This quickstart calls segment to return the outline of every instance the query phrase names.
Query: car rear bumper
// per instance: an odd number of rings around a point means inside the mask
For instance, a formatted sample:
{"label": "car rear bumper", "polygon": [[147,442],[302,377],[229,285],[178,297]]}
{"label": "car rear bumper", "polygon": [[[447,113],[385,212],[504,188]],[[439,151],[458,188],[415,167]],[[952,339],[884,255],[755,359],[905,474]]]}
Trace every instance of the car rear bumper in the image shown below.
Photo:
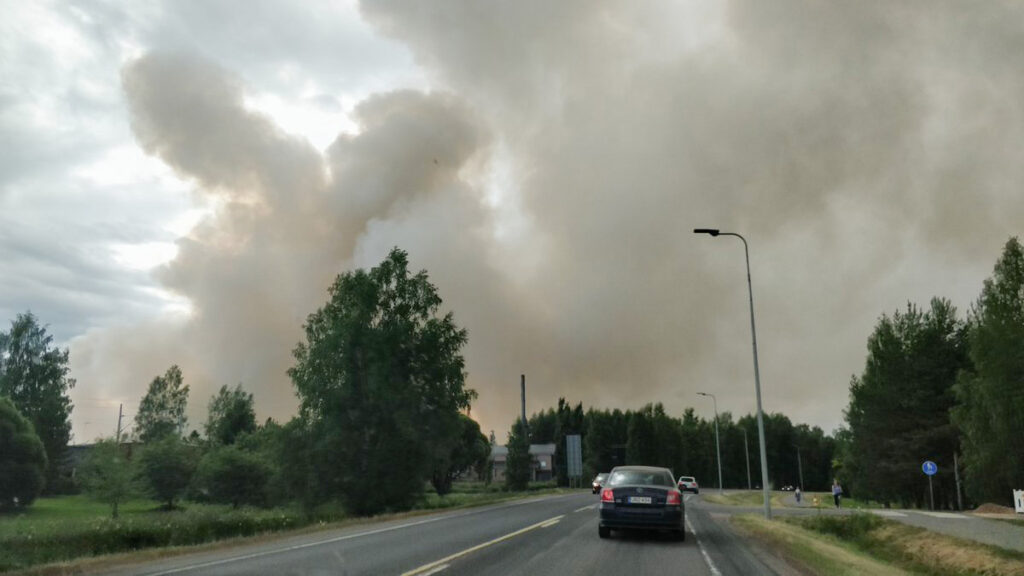
{"label": "car rear bumper", "polygon": [[606,503],[601,503],[599,525],[608,528],[663,529],[671,529],[676,530],[683,529],[685,521],[685,511],[683,507],[646,508],[628,507]]}

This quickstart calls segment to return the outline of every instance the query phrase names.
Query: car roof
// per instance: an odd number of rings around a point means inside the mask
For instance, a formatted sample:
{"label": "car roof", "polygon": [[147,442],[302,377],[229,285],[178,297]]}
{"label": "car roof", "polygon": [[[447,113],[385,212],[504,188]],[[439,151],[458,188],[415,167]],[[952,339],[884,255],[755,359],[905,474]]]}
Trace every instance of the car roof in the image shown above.
{"label": "car roof", "polygon": [[630,465],[628,466],[618,466],[612,469],[612,472],[621,471],[655,472],[667,472],[671,474],[668,468],[647,466]]}

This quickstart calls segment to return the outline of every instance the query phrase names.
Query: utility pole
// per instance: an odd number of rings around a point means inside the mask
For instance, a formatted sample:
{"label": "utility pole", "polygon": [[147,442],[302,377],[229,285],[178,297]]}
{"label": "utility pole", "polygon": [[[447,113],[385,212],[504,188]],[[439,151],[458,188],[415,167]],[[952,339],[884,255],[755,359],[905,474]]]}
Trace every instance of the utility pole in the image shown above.
{"label": "utility pole", "polygon": [[750,472],[749,459],[749,452],[748,443],[747,432],[745,428],[740,428],[743,432],[744,436],[745,457],[747,475],[748,481],[748,491],[752,490],[751,476]]}
{"label": "utility pole", "polygon": [[954,451],[954,470],[956,487],[958,511],[963,511],[963,505],[961,491],[960,479],[958,469],[958,460],[956,451]]}
{"label": "utility pole", "polygon": [[797,451],[798,459],[798,464],[799,482],[800,490],[802,491],[804,490],[802,473],[802,462],[800,448],[799,446],[794,445]]}
{"label": "utility pole", "polygon": [[[119,411],[118,420],[115,443],[115,453],[117,458],[120,458],[121,454],[120,447],[120,442],[122,430],[123,403],[119,403]],[[114,519],[118,518],[118,501],[115,499],[113,503],[112,515]]]}
{"label": "utility pole", "polygon": [[116,436],[116,443],[119,447],[121,436],[122,427],[123,407],[123,402],[119,406],[119,411],[117,427]]}
{"label": "utility pole", "polygon": [[521,374],[521,409],[523,426],[525,431],[527,425],[526,408],[525,376],[525,374]]}

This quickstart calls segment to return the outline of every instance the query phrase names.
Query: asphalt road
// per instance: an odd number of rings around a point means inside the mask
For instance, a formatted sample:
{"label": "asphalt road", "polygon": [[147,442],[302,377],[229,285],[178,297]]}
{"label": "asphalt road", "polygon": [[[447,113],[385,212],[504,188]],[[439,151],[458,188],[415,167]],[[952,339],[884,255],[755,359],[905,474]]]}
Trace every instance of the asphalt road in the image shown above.
{"label": "asphalt road", "polygon": [[583,493],[519,501],[513,503],[286,538],[268,543],[190,555],[124,568],[114,573],[125,576],[204,575],[363,575],[425,576],[488,575],[558,575],[623,574],[631,576],[682,574],[721,576],[791,573],[788,567],[730,531],[724,514],[701,505],[699,497],[687,497],[688,534],[684,543],[672,539],[669,535],[614,532],[612,539],[600,540],[597,533],[597,496]]}

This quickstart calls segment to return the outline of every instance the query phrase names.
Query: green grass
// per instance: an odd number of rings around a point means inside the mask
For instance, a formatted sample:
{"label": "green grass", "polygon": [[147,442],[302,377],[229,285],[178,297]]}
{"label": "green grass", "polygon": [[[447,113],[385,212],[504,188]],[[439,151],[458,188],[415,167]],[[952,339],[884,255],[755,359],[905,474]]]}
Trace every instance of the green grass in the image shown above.
{"label": "green grass", "polygon": [[770,521],[758,516],[737,516],[732,518],[732,523],[767,544],[767,548],[795,563],[805,568],[805,573],[835,576],[902,576],[908,572],[888,563],[872,557],[852,544],[832,535],[820,534],[791,523],[785,523],[778,520]]}
{"label": "green grass", "polygon": [[[721,505],[736,506],[762,506],[764,502],[763,493],[760,491],[731,491],[720,494],[716,491],[706,490],[702,492],[702,499],[708,502]],[[771,498],[771,504],[774,506],[781,506],[780,497],[786,493],[780,492],[773,492]]]}
{"label": "green grass", "polygon": [[[324,504],[308,514],[297,507],[282,507],[270,509],[242,508],[235,510],[229,506],[186,502],[176,511],[163,511],[157,501],[135,500],[119,505],[120,518],[112,520],[110,507],[79,495],[38,499],[31,507],[16,514],[0,515],[0,572],[22,569],[43,564],[156,548],[188,546],[236,537],[242,537],[346,520],[348,516],[337,503]],[[527,492],[506,492],[499,487],[472,483],[458,483],[451,494],[441,497],[431,491],[409,514],[421,514],[428,511],[486,505],[512,499],[568,492],[545,484],[532,485]]]}
{"label": "green grass", "polygon": [[1014,551],[935,533],[924,529],[895,522],[869,514],[855,514],[851,516],[817,516],[783,519],[785,523],[818,533],[854,546],[858,550],[881,561],[909,571],[944,576],[968,574],[1007,576],[1024,574],[1024,554]]}

